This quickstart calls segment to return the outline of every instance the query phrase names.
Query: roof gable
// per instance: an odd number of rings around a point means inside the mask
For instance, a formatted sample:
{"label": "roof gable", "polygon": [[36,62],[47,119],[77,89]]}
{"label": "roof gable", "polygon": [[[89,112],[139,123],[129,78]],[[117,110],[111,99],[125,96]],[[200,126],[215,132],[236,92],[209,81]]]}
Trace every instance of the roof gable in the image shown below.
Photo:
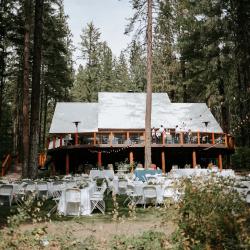
{"label": "roof gable", "polygon": [[72,102],[64,103],[59,101],[56,106],[51,125],[49,133],[75,133],[76,129],[74,122],[76,121],[80,121],[78,128],[78,132],[93,132],[98,131],[98,119],[97,121],[98,113],[98,103],[88,103]]}

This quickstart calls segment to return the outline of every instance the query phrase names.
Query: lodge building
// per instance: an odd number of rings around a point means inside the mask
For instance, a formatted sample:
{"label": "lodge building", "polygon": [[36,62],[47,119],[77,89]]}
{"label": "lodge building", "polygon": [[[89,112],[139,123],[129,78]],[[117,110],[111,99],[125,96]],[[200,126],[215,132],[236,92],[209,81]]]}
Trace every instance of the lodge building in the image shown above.
{"label": "lodge building", "polygon": [[[53,161],[54,171],[61,174],[76,172],[80,165],[92,164],[94,166],[105,166],[119,162],[123,162],[127,159],[131,163],[144,163],[146,93],[125,93],[99,92],[97,103],[70,102],[57,103],[49,132],[50,136],[47,153]],[[181,168],[188,165],[195,167],[198,163],[201,167],[207,167],[208,163],[212,162],[222,168],[223,166],[223,157],[234,152],[234,143],[233,139],[230,135],[225,134],[205,103],[172,103],[166,93],[152,93],[152,116],[151,127],[158,129],[162,125],[169,132],[152,141],[152,162],[164,172],[169,172],[174,164]]]}

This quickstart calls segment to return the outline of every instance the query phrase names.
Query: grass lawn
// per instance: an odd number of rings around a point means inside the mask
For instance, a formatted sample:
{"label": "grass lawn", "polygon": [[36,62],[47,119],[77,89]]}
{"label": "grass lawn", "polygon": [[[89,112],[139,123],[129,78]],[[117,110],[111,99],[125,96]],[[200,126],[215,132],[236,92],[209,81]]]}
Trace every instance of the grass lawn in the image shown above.
{"label": "grass lawn", "polygon": [[[120,195],[116,197],[119,208],[118,209],[118,219],[113,220],[113,213],[114,208],[111,193],[105,199],[106,208],[105,215],[101,214],[97,209],[91,216],[82,216],[78,217],[66,216],[60,216],[54,213],[51,217],[51,221],[33,224],[30,222],[23,223],[18,229],[18,238],[22,239],[23,236],[26,239],[31,237],[38,228],[46,228],[46,232],[41,235],[47,237],[50,243],[56,246],[50,249],[113,249],[109,244],[116,244],[127,237],[133,239],[133,238],[148,232],[154,232],[162,238],[162,234],[168,238],[175,229],[175,225],[171,219],[166,223],[162,225],[163,217],[163,212],[167,210],[162,207],[155,208],[154,206],[144,209],[143,206],[138,206],[135,210],[135,217],[131,218],[130,211],[127,205],[123,205],[126,196]],[[10,212],[9,207],[1,207],[0,212],[0,217],[2,228],[3,226],[2,232],[7,231],[6,225],[7,221],[7,216],[9,216],[17,213],[17,206],[13,205]],[[55,205],[52,200],[46,201],[41,209],[41,214],[44,215]],[[89,248],[83,248],[82,241],[86,245],[92,246]],[[29,242],[22,242],[27,249]],[[73,248],[74,242],[78,242],[76,245],[80,248]],[[146,233],[146,240],[153,235],[151,234],[148,236]],[[36,249],[34,244],[31,249]],[[167,211],[170,214],[175,211]],[[149,239],[149,243],[153,239]]]}

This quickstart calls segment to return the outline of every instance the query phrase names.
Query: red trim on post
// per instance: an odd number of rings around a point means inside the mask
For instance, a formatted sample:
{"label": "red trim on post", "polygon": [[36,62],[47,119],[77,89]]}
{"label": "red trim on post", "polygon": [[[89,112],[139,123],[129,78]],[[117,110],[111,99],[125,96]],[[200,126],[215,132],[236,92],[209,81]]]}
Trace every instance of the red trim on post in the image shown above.
{"label": "red trim on post", "polygon": [[129,157],[130,165],[132,166],[131,171],[132,173],[134,171],[133,166],[134,160],[133,151],[130,151],[129,153]]}
{"label": "red trim on post", "polygon": [[165,175],[166,172],[166,168],[165,157],[165,151],[162,151],[161,153],[162,167],[162,171]]}
{"label": "red trim on post", "polygon": [[196,156],[196,152],[197,151],[193,150],[192,155],[192,164],[193,168],[197,165]]}
{"label": "red trim on post", "polygon": [[223,165],[222,158],[222,154],[219,154],[218,159],[218,166],[220,171],[222,171]]}
{"label": "red trim on post", "polygon": [[215,136],[213,131],[212,136],[212,143],[214,146],[215,142]]}
{"label": "red trim on post", "polygon": [[133,160],[134,162],[133,157],[134,159],[133,155],[133,151],[130,151],[129,154],[129,158],[130,164],[133,164]]}
{"label": "red trim on post", "polygon": [[57,137],[53,136],[53,149],[55,149],[56,145],[56,138]]}
{"label": "red trim on post", "polygon": [[183,132],[180,132],[180,143],[182,146],[184,141],[183,138]]}
{"label": "red trim on post", "polygon": [[101,151],[98,151],[98,167],[101,167],[102,165],[102,155]]}

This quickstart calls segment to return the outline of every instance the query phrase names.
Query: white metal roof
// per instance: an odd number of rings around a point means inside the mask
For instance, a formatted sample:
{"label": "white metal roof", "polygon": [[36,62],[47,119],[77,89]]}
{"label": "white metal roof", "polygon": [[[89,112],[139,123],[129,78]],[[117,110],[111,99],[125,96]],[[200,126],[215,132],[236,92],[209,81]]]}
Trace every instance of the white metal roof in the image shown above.
{"label": "white metal roof", "polygon": [[[188,131],[189,128],[193,131],[210,132],[223,132],[220,126],[214,117],[205,103],[172,103],[168,105],[163,109],[158,109],[158,113],[159,112],[163,114],[159,117],[160,124],[163,124],[165,128],[175,128],[178,124],[178,129],[185,131]],[[159,128],[159,122],[152,118],[153,121],[152,125]],[[206,127],[204,122],[208,122]]]}
{"label": "white metal roof", "polygon": [[74,122],[76,121],[80,121],[78,128],[78,132],[98,132],[98,103],[89,103],[69,102],[67,103],[63,102],[59,102],[56,106],[51,125],[49,133],[75,133],[76,129]]}
{"label": "white metal roof", "polygon": [[[74,121],[80,121],[78,132],[96,132],[100,129],[144,129],[145,125],[145,117],[146,93],[120,93],[102,92],[98,94],[98,103],[58,103],[56,107],[50,130],[50,133],[75,133],[75,128]],[[152,98],[152,127],[160,127],[161,124],[166,128],[174,128],[178,125],[178,129],[206,132],[222,132],[222,129],[210,111],[205,103],[171,103],[167,94],[165,93],[153,93]],[[206,127],[204,122],[208,122],[208,126]]]}

